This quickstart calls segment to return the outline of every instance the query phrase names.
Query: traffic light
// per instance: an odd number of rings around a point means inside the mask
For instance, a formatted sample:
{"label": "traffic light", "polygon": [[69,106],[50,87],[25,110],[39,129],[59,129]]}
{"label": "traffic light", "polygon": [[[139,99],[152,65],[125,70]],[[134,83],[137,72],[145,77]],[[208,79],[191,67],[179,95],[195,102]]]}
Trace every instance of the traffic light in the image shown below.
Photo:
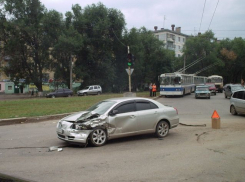
{"label": "traffic light", "polygon": [[132,54],[130,53],[129,52],[127,58],[128,64],[129,68],[132,64]]}

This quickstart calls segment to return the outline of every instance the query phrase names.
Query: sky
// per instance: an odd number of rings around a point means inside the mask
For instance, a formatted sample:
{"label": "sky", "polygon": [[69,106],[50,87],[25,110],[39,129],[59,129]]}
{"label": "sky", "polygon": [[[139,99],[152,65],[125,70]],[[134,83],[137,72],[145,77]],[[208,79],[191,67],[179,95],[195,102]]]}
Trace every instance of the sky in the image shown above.
{"label": "sky", "polygon": [[89,5],[96,4],[100,2],[108,8],[113,8],[121,11],[124,15],[126,23],[126,27],[128,30],[134,27],[138,29],[145,26],[149,30],[154,30],[154,26],[158,26],[158,30],[162,28],[171,30],[171,25],[173,24],[177,27],[181,27],[181,33],[189,35],[196,35],[200,32],[203,33],[208,30],[212,30],[217,38],[220,40],[228,38],[233,39],[236,37],[240,37],[245,38],[245,0],[40,0],[43,5],[49,10],[55,10],[64,14],[68,11],[71,11],[72,5],[78,4],[83,8]]}

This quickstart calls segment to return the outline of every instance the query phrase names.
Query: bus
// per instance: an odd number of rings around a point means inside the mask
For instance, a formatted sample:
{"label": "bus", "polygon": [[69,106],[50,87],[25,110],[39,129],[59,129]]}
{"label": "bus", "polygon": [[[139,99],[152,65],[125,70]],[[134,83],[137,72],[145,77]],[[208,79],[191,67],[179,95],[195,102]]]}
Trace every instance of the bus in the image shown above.
{"label": "bus", "polygon": [[201,85],[206,84],[207,80],[207,77],[203,76],[199,76],[193,75],[194,84],[197,86],[197,85]]}
{"label": "bus", "polygon": [[217,88],[218,92],[222,93],[223,91],[223,77],[218,75],[212,75],[207,78],[207,83],[214,83],[216,88]]}
{"label": "bus", "polygon": [[174,73],[169,73],[161,74],[159,78],[160,84],[160,95],[167,97],[170,96],[179,95],[183,96],[186,94],[190,94],[195,91],[194,76],[195,75],[184,74],[176,72]]}

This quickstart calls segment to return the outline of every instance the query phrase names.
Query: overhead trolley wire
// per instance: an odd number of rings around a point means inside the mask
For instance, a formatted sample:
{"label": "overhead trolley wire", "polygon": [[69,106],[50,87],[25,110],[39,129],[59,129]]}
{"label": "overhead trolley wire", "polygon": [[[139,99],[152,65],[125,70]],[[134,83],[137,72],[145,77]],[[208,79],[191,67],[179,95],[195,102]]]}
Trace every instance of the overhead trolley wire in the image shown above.
{"label": "overhead trolley wire", "polygon": [[207,0],[205,0],[204,4],[203,11],[200,24],[199,28],[199,32],[200,32],[202,21],[205,7],[206,1]]}
{"label": "overhead trolley wire", "polygon": [[211,20],[209,25],[208,30],[209,30],[211,24],[215,13],[218,5],[219,4],[219,0],[218,1],[216,5],[216,7]]}

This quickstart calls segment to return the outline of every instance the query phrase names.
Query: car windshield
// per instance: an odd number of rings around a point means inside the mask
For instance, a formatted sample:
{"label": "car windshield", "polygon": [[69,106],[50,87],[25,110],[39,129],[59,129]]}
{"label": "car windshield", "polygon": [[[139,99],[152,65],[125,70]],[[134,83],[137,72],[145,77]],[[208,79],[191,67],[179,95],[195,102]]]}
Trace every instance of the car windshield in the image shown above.
{"label": "car windshield", "polygon": [[241,90],[239,89],[243,89],[245,88],[239,85],[237,86],[232,86],[231,89],[232,91]]}
{"label": "car windshield", "polygon": [[206,87],[197,87],[196,90],[199,91],[208,91],[208,88]]}
{"label": "car windshield", "polygon": [[87,86],[84,88],[85,90],[89,89],[89,86]]}
{"label": "car windshield", "polygon": [[117,102],[114,101],[102,101],[94,105],[88,109],[86,110],[92,112],[93,110],[93,113],[96,113],[100,115],[104,114],[104,113]]}

